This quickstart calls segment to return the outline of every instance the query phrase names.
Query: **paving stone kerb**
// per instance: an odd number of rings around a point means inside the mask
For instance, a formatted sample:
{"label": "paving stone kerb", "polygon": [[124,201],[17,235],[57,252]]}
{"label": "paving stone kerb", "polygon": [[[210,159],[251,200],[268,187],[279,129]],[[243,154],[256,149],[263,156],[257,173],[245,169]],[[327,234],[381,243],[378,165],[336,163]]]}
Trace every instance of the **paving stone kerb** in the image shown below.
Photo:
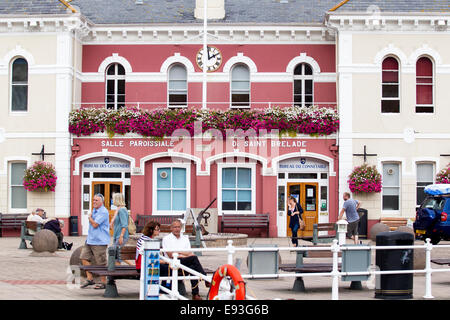
{"label": "paving stone kerb", "polygon": [[[0,238],[0,263],[2,271],[0,275],[0,300],[8,299],[19,300],[25,299],[32,300],[105,300],[102,290],[86,289],[79,289],[76,283],[72,285],[71,273],[69,267],[70,261],[73,251],[57,250],[53,256],[45,257],[34,257],[30,256],[32,249],[17,249],[21,238],[16,237],[12,238]],[[332,279],[328,277],[305,277],[304,280],[306,289],[306,293],[292,292],[294,278],[263,280],[246,280],[247,293],[261,300],[276,299],[315,300],[331,300],[331,289]],[[349,290],[350,282],[339,281],[339,300],[374,300],[374,290],[369,288],[368,284],[363,281],[363,290],[359,291]],[[432,275],[432,294],[437,299],[450,299],[450,273],[439,272]],[[118,280],[117,284],[120,297],[115,299],[139,299],[139,282],[135,280]],[[208,253],[203,254],[199,259],[204,266],[213,269],[227,262],[227,255],[223,253]],[[291,241],[287,238],[278,238],[256,239],[248,239],[248,245],[261,244],[275,244],[279,247],[288,247]],[[425,293],[425,276],[414,276],[414,299],[421,299]],[[450,258],[450,249],[435,247],[432,252],[432,258]],[[280,252],[282,263],[295,263],[295,253],[288,251]],[[248,253],[238,251],[234,257],[242,260],[241,271],[246,274],[248,270],[246,263]],[[69,242],[74,242],[74,248],[78,248],[84,244],[86,237],[68,237],[64,238]],[[331,262],[330,258],[305,258],[305,262],[315,263],[324,261]],[[204,285],[200,285],[200,293],[204,298],[208,292]],[[440,266],[432,264],[432,268],[450,268],[447,266]],[[301,241],[300,245],[312,246],[310,243]],[[187,291],[190,292],[190,283],[186,282]],[[375,252],[372,252],[372,261],[375,261]],[[442,244],[450,244],[450,241],[442,241]],[[414,244],[424,244],[420,240]],[[369,244],[368,240],[362,241]]]}

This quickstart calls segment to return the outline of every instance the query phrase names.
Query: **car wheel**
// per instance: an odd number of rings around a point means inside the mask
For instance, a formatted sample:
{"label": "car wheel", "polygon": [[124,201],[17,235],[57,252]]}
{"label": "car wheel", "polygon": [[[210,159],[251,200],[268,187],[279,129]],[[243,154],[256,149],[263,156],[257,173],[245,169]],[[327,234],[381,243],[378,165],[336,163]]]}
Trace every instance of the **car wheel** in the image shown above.
{"label": "car wheel", "polygon": [[431,244],[435,245],[439,243],[441,239],[440,236],[438,236],[434,235],[430,237],[431,243]]}

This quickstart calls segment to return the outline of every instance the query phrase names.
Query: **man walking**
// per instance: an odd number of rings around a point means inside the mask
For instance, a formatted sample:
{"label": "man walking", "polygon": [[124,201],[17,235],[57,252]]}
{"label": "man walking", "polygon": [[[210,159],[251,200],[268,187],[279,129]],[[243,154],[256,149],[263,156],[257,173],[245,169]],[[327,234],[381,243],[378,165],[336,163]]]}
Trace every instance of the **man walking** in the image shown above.
{"label": "man walking", "polygon": [[[110,242],[109,223],[109,214],[107,210],[104,206],[104,198],[102,194],[96,194],[93,199],[93,211],[88,217],[90,225],[89,224],[88,236],[85,244],[80,253],[80,258],[83,265],[100,265],[105,266],[107,263],[107,247]],[[86,271],[87,281],[81,285],[81,289],[95,284],[92,273]],[[93,288],[98,289],[105,289],[106,285],[106,277],[102,275],[101,280],[103,282],[98,284]]]}
{"label": "man walking", "polygon": [[338,220],[341,220],[343,217],[344,211],[346,215],[346,219],[348,223],[347,230],[347,238],[353,239],[355,244],[359,243],[358,242],[358,233],[359,219],[359,215],[357,211],[359,208],[361,203],[358,201],[351,198],[350,193],[346,192],[343,195],[344,203],[339,215]]}

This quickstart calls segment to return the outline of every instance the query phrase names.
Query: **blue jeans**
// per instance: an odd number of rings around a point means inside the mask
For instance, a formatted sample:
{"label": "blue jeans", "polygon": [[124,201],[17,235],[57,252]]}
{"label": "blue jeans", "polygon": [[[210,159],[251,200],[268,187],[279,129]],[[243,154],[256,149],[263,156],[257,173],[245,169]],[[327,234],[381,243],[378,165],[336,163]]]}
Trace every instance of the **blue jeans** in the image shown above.
{"label": "blue jeans", "polygon": [[291,228],[292,232],[292,240],[291,238],[292,244],[293,244],[297,246],[298,246],[298,244],[297,233],[300,226],[298,225],[300,224],[295,224],[297,225],[293,225],[295,226]]}
{"label": "blue jeans", "polygon": [[[129,240],[128,238],[124,238],[123,241],[122,245],[119,244],[119,238],[118,238],[114,240],[113,241],[113,245],[117,247],[121,248],[126,245],[127,241]],[[122,263],[123,261],[122,259],[118,259],[118,262]]]}

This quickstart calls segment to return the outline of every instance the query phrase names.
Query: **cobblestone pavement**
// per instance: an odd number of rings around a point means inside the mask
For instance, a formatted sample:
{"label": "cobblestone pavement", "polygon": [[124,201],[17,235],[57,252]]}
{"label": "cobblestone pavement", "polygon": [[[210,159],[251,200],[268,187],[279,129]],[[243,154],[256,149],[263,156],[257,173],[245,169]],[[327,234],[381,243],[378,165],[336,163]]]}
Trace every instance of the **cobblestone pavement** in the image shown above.
{"label": "cobblestone pavement", "polygon": [[[32,256],[33,250],[29,249],[23,250],[17,249],[21,240],[17,237],[0,238],[0,299],[27,300],[106,300],[103,296],[103,290],[82,289],[70,283],[69,260],[73,251],[84,243],[86,237],[65,237],[65,241],[74,242],[72,251],[65,251],[59,250],[52,256]],[[291,291],[295,278],[282,278],[274,280],[247,280],[247,293],[261,300],[274,299],[319,300],[331,300],[331,285],[332,281],[330,277],[309,277],[304,279],[306,292],[302,293]],[[357,291],[349,289],[350,282],[339,281],[339,299],[346,300],[374,300],[374,290],[363,281],[363,290]],[[450,299],[450,272],[440,272],[432,274],[432,293],[435,299]],[[135,280],[118,280],[117,285],[120,297],[115,299],[139,299],[139,282]],[[200,260],[205,267],[213,269],[227,262],[225,253],[209,252],[201,255]],[[248,239],[247,245],[260,244],[274,244],[285,247],[289,245],[289,238],[279,238],[255,239]],[[423,299],[425,292],[425,275],[414,275],[414,299]],[[450,248],[441,248],[435,247],[432,252],[432,258],[450,258]],[[295,253],[285,250],[281,255],[282,263],[295,263]],[[241,270],[244,274],[248,271],[246,263],[248,253],[238,252],[234,257],[242,259]],[[307,258],[305,262],[331,262],[331,258]],[[204,298],[207,293],[206,287],[201,282],[200,287],[200,293]],[[445,266],[439,266],[432,263],[432,268],[448,268]],[[190,292],[190,284],[186,281],[186,289]],[[371,255],[374,262],[375,253]],[[450,244],[445,241],[439,244]],[[306,241],[300,244],[309,245]],[[424,243],[417,240],[416,244]]]}

